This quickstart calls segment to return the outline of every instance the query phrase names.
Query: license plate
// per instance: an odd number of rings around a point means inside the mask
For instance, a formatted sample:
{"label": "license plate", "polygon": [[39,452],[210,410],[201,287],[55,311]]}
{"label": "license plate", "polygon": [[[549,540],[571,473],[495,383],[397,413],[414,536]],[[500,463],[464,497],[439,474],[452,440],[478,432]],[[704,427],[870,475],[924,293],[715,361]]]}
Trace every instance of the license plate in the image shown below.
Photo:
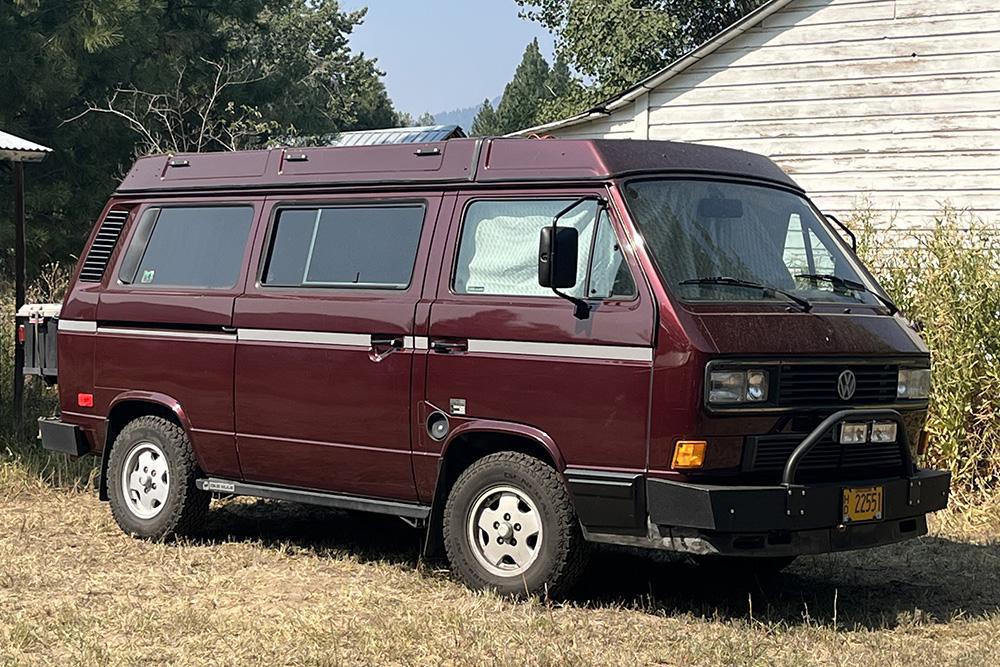
{"label": "license plate", "polygon": [[883,486],[854,488],[844,488],[843,493],[843,521],[853,523],[877,520],[881,520],[883,512]]}

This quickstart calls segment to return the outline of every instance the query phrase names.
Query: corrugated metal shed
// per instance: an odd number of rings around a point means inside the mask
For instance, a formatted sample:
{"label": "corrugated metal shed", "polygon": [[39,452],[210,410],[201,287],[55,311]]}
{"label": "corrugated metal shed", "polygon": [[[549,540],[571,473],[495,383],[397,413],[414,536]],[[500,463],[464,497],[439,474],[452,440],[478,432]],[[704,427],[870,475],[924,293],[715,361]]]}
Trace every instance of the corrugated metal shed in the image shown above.
{"label": "corrugated metal shed", "polygon": [[334,145],[341,146],[350,146],[436,142],[456,138],[462,138],[466,136],[461,127],[457,125],[436,125],[429,126],[394,128],[348,132],[341,133]]}
{"label": "corrugated metal shed", "polygon": [[44,158],[47,153],[52,152],[50,148],[28,141],[5,132],[0,131],[0,160],[23,161],[38,161]]}

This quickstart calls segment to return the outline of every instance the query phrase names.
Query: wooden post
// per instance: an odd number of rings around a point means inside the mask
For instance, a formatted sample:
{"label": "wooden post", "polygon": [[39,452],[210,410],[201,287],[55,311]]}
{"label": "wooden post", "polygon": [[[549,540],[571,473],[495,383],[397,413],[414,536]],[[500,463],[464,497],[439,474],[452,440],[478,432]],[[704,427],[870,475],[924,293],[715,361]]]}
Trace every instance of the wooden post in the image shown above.
{"label": "wooden post", "polygon": [[[14,177],[15,199],[15,213],[14,217],[15,229],[15,313],[25,302],[26,281],[25,270],[25,256],[26,252],[23,163],[15,160],[12,164]],[[15,347],[13,395],[14,423],[15,429],[19,432],[22,426],[23,418],[23,390],[24,378],[22,372],[24,361],[24,348],[18,337],[15,326]]]}

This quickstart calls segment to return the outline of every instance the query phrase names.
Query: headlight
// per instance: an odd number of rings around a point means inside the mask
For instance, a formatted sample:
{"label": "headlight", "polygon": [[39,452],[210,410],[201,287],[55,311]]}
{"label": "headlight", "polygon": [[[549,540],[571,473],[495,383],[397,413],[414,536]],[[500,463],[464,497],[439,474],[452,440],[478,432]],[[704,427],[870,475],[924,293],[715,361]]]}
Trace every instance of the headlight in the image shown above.
{"label": "headlight", "polygon": [[897,423],[893,421],[876,421],[872,423],[870,438],[871,443],[892,443],[896,441],[897,435]]}
{"label": "headlight", "polygon": [[900,369],[898,373],[897,392],[897,397],[904,399],[927,399],[929,395],[931,378],[931,371],[928,369]]}
{"label": "headlight", "polygon": [[756,369],[743,371],[711,371],[709,378],[709,402],[717,404],[729,403],[762,402],[767,400],[768,394],[768,375],[766,371]]}

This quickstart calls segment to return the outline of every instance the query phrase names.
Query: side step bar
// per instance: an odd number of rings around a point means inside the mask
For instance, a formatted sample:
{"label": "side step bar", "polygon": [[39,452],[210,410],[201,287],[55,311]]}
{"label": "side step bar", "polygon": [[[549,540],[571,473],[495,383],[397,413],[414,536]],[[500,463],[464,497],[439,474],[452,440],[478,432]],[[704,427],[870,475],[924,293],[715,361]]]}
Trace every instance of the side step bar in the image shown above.
{"label": "side step bar", "polygon": [[430,514],[430,506],[413,503],[374,499],[362,497],[241,482],[216,478],[196,479],[196,485],[199,490],[229,495],[240,495],[267,498],[311,504],[347,510],[363,511],[390,515],[420,521],[426,520]]}

